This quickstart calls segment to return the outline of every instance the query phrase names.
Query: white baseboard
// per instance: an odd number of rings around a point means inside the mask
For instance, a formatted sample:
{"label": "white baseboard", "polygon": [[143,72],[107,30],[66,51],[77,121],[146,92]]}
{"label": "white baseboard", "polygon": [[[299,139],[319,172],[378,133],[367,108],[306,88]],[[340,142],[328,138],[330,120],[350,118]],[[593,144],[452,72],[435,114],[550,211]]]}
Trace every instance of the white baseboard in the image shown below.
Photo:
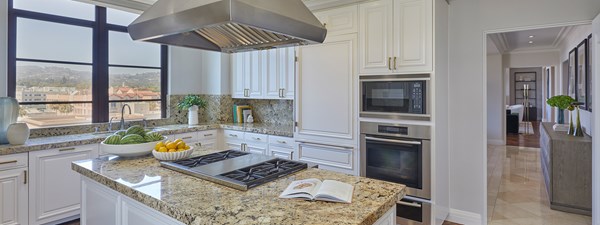
{"label": "white baseboard", "polygon": [[483,221],[480,214],[454,209],[450,208],[449,213],[447,220],[453,222],[462,224],[467,225],[481,225]]}
{"label": "white baseboard", "polygon": [[496,139],[488,139],[487,141],[488,145],[505,145],[505,144],[504,140]]}

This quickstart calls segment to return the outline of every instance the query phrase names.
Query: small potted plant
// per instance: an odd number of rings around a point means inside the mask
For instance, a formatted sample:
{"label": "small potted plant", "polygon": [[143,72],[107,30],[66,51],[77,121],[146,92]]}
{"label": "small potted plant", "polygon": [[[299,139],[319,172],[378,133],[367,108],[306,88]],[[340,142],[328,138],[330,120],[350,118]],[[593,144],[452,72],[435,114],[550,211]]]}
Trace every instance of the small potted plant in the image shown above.
{"label": "small potted plant", "polygon": [[205,100],[200,97],[196,95],[191,95],[191,94],[184,97],[184,98],[180,103],[179,101],[178,108],[181,110],[188,110],[188,124],[191,125],[197,125],[198,123],[198,109],[201,108],[205,108],[207,104]]}
{"label": "small potted plant", "polygon": [[568,109],[575,101],[572,97],[564,95],[557,95],[559,96],[554,96],[550,98],[546,101],[549,106],[558,108],[558,124],[564,124],[564,110]]}

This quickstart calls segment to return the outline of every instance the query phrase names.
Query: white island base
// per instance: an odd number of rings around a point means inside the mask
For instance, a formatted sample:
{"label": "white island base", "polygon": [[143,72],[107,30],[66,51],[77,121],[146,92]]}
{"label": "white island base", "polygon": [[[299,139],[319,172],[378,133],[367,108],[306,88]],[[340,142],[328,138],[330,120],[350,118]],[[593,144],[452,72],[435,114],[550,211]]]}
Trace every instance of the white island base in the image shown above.
{"label": "white island base", "polygon": [[[81,225],[108,225],[112,224],[117,225],[183,225],[185,224],[145,205],[122,194],[82,175],[81,188],[82,186],[81,199]],[[396,225],[395,221],[396,217],[396,205],[384,214],[385,215],[376,221],[373,225]]]}

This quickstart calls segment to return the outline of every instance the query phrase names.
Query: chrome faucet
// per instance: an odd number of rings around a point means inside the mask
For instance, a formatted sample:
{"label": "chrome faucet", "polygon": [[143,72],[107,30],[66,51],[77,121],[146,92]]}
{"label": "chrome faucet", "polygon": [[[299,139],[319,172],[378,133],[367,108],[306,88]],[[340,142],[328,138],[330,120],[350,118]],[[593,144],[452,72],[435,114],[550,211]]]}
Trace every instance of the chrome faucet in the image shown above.
{"label": "chrome faucet", "polygon": [[120,128],[122,130],[126,129],[125,128],[125,121],[124,116],[125,108],[126,106],[129,110],[129,114],[131,115],[131,109],[129,105],[128,104],[124,104],[122,107],[121,113]]}
{"label": "chrome faucet", "polygon": [[118,119],[118,117],[111,117],[109,121],[108,127],[108,131],[111,132],[112,130],[113,119]]}

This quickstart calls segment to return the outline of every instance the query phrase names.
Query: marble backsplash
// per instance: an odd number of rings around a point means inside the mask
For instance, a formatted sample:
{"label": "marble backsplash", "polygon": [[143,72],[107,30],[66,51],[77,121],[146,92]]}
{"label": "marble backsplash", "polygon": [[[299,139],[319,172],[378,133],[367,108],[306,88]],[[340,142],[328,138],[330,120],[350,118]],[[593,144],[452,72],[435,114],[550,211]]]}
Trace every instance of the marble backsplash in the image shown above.
{"label": "marble backsplash", "polygon": [[[233,119],[232,110],[233,104],[247,104],[252,106],[255,123],[264,123],[268,124],[292,126],[294,121],[293,116],[293,100],[270,100],[248,99],[234,99],[229,95],[198,95],[207,100],[207,108],[198,110],[199,116],[199,122],[204,124],[217,123],[232,123]],[[33,129],[30,131],[30,138],[79,134],[95,132],[97,128],[99,132],[108,131],[108,123],[99,123],[95,124]],[[187,110],[178,110],[177,103],[186,96],[184,95],[170,95],[167,100],[168,109],[166,119],[147,120],[147,126],[151,127],[175,124],[187,124]],[[128,121],[127,125],[143,125],[143,121]],[[118,130],[119,122],[113,123],[113,130]]]}

